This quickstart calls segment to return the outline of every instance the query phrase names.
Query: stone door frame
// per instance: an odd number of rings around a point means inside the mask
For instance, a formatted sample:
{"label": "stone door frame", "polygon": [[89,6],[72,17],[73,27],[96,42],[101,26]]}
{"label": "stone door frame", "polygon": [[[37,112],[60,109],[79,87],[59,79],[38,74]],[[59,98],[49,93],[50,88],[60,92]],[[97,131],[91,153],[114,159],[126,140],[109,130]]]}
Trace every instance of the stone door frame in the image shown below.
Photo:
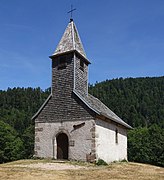
{"label": "stone door frame", "polygon": [[69,153],[70,155],[70,147],[69,149],[70,143],[69,143],[71,139],[71,137],[68,131],[64,129],[62,130],[60,130],[55,133],[52,139],[53,149],[53,153],[52,157],[53,159],[57,159],[57,137],[59,134],[63,134],[62,133],[67,135],[68,139],[68,160],[70,157]]}

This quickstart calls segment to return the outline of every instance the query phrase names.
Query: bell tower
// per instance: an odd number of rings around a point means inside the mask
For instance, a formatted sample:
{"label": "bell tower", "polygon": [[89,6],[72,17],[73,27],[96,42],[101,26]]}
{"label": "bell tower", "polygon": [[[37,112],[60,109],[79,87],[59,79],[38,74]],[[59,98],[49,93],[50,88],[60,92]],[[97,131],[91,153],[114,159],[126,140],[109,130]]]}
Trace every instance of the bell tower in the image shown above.
{"label": "bell tower", "polygon": [[59,43],[54,53],[50,57],[52,60],[52,96],[56,97],[57,98],[63,97],[70,96],[73,90],[79,91],[78,92],[82,95],[88,95],[88,66],[90,63],[86,56],[80,37],[73,19],[71,19]]}

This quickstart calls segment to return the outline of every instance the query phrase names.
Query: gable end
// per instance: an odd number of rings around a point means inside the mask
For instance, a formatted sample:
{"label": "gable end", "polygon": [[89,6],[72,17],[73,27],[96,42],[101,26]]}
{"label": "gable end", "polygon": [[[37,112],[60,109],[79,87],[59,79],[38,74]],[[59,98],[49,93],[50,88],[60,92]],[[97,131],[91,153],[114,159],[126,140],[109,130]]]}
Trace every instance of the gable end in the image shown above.
{"label": "gable end", "polygon": [[52,94],[50,94],[46,100],[35,114],[31,119],[33,120],[39,115],[42,110],[47,104],[48,103],[52,96]]}

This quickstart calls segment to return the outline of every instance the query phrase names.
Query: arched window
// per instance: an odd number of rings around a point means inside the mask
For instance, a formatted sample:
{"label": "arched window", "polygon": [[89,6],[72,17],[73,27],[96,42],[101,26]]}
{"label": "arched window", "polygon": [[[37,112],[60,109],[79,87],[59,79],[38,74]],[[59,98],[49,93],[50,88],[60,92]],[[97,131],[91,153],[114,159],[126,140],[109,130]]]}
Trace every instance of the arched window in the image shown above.
{"label": "arched window", "polygon": [[58,58],[58,69],[61,69],[66,68],[67,64],[67,56],[65,55],[66,56],[62,56]]}
{"label": "arched window", "polygon": [[116,127],[115,134],[115,143],[118,144],[118,129]]}
{"label": "arched window", "polygon": [[80,60],[80,68],[83,72],[84,70],[84,62],[81,58]]}

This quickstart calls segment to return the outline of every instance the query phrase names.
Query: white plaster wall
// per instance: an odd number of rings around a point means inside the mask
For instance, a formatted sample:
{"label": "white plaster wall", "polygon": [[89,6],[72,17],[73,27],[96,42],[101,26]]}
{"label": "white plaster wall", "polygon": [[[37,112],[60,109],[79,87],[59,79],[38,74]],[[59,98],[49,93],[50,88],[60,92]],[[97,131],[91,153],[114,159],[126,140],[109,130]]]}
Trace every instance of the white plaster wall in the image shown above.
{"label": "white plaster wall", "polygon": [[[104,160],[109,163],[115,161],[121,161],[119,160],[127,159],[127,130],[123,128],[119,127],[112,123],[108,123],[104,121],[100,120],[96,120],[96,158],[99,159],[99,158]],[[118,143],[116,143],[115,138],[115,133],[116,127],[118,130]]]}
{"label": "white plaster wall", "polygon": [[[35,128],[39,129],[43,128],[43,130],[41,131],[36,131],[35,136],[35,151],[37,151],[36,157],[52,158],[56,158],[57,154],[56,135],[58,133],[62,131],[67,133],[68,134],[69,142],[74,140],[74,146],[69,146],[69,159],[73,159],[86,161],[86,154],[90,154],[91,150],[92,139],[92,134],[90,131],[93,126],[94,122],[93,120],[90,120],[86,121],[76,121],[70,122],[72,121],[67,122],[45,123],[36,123]],[[83,123],[85,122],[85,125],[77,129],[73,129],[73,125],[77,125]],[[53,150],[54,148],[54,152],[53,154]]]}

